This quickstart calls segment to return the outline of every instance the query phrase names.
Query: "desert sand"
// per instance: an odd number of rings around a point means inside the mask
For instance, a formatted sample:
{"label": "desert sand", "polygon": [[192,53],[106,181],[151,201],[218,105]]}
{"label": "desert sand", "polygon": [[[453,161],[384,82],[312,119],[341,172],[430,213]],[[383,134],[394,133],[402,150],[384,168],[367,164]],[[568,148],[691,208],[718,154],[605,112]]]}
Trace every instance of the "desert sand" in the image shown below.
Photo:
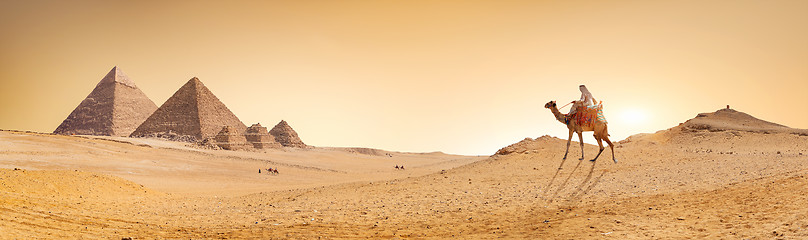
{"label": "desert sand", "polygon": [[[766,122],[734,110],[726,109],[700,115],[679,125],[651,134],[638,134],[615,144],[618,164],[605,157],[595,162],[586,161],[597,153],[597,146],[585,145],[586,160],[579,161],[580,148],[570,147],[570,158],[562,160],[566,140],[546,136],[526,139],[485,157],[459,156],[440,153],[404,153],[362,148],[290,148],[249,151],[206,150],[162,140],[113,137],[65,136],[13,131],[0,131],[0,232],[3,238],[101,238],[105,239],[192,238],[294,238],[413,238],[642,239],[657,238],[803,239],[808,237],[808,131]],[[279,168],[279,175],[258,174],[258,168]],[[404,164],[406,171],[392,168]],[[561,124],[543,127],[564,128]]]}

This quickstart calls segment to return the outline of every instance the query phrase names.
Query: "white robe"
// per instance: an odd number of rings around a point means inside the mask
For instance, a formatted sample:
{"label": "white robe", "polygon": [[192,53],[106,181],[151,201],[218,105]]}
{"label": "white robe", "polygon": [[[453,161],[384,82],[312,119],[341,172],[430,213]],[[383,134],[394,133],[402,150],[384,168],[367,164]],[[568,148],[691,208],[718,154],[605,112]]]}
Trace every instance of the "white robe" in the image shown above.
{"label": "white robe", "polygon": [[591,93],[586,87],[585,85],[581,85],[580,84],[579,89],[582,93],[580,99],[573,104],[568,115],[570,115],[574,114],[579,106],[591,106],[596,104],[595,99]]}
{"label": "white robe", "polygon": [[579,101],[585,104],[585,106],[591,106],[596,104],[595,100],[591,93],[585,86],[586,85],[580,85],[579,88],[582,93],[581,97]]}

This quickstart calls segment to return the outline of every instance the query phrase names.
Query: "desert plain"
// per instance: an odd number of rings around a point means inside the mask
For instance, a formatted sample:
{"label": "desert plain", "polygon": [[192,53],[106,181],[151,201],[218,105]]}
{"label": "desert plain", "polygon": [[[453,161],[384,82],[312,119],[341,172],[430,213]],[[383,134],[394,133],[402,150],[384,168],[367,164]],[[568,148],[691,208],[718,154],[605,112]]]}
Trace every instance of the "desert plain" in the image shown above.
{"label": "desert plain", "polygon": [[[146,138],[69,136],[6,130],[0,132],[0,239],[51,239],[55,238],[120,239],[182,238],[187,239],[333,239],[356,238],[396,239],[488,239],[493,238],[550,239],[808,239],[808,131],[770,123],[729,108],[710,113],[704,113],[673,127],[650,134],[638,134],[616,143],[615,152],[618,164],[611,161],[608,147],[598,161],[589,161],[597,152],[597,146],[586,144],[584,161],[575,141],[570,148],[570,157],[562,160],[567,140],[546,136],[527,139],[502,148],[492,156],[463,156],[440,153],[406,153],[364,148],[289,148],[242,151],[208,150],[185,143]],[[257,173],[266,167],[280,170],[278,174]],[[405,170],[393,168],[404,164]]]}

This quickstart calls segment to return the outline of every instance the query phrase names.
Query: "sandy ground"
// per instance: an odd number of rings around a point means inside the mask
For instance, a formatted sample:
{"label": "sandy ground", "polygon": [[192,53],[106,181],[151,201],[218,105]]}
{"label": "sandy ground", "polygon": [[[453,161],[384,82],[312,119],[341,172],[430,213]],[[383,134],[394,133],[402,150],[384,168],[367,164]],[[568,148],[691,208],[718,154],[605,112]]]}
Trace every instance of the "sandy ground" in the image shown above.
{"label": "sandy ground", "polygon": [[[212,151],[178,147],[168,143],[123,143],[106,140],[0,131],[0,185],[0,230],[5,238],[207,238],[412,238],[649,239],[727,238],[732,239],[808,239],[808,135],[801,130],[754,131],[754,124],[743,124],[744,129],[718,128],[731,119],[709,123],[711,127],[692,127],[709,121],[698,120],[652,134],[636,135],[617,144],[615,151],[620,163],[612,163],[608,148],[597,162],[577,160],[581,153],[574,143],[568,159],[562,160],[566,140],[546,136],[522,141],[508,147],[508,154],[485,157],[465,157],[436,153],[426,154],[398,153],[370,155],[347,149],[278,150],[258,152]],[[258,166],[275,165],[283,171],[277,176],[257,174]],[[597,154],[597,146],[585,145],[587,160]],[[391,169],[395,164],[406,164],[407,171]]]}
{"label": "sandy ground", "polygon": [[[238,151],[208,150],[191,147],[187,144],[156,139],[137,139],[117,137],[68,136],[1,131],[0,136],[0,168],[22,168],[28,170],[80,170],[116,176],[142,184],[152,189],[173,193],[186,193],[190,195],[231,196],[262,192],[306,188],[349,182],[383,180],[418,176],[462,165],[486,158],[450,155],[439,153],[402,153],[370,149],[330,148],[297,149],[291,148],[256,151]],[[259,169],[279,169],[279,175],[258,174]],[[393,169],[397,165],[405,165],[405,171]]]}

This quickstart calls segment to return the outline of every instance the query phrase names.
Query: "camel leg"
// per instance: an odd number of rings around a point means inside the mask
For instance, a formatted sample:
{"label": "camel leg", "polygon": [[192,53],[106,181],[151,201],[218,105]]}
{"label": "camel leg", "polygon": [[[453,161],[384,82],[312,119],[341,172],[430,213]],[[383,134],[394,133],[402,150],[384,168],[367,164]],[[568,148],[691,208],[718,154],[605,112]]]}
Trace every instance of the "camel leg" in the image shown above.
{"label": "camel leg", "polygon": [[601,154],[605,148],[603,147],[602,140],[597,134],[593,135],[597,141],[599,147],[599,151],[595,158],[589,161],[595,162]]}
{"label": "camel leg", "polygon": [[579,160],[583,160],[584,158],[584,145],[582,137],[582,130],[581,132],[577,132],[578,136],[579,136],[579,140],[581,149],[581,158],[580,156]]}
{"label": "camel leg", "polygon": [[573,134],[573,130],[571,129],[569,129],[569,133],[568,140],[564,157],[561,159],[564,160],[568,157],[567,156],[569,149],[571,141]]}
{"label": "camel leg", "polygon": [[603,138],[607,143],[610,147],[614,163],[616,163],[619,161],[615,158],[614,153],[614,144],[609,140],[608,136],[603,137]]}

